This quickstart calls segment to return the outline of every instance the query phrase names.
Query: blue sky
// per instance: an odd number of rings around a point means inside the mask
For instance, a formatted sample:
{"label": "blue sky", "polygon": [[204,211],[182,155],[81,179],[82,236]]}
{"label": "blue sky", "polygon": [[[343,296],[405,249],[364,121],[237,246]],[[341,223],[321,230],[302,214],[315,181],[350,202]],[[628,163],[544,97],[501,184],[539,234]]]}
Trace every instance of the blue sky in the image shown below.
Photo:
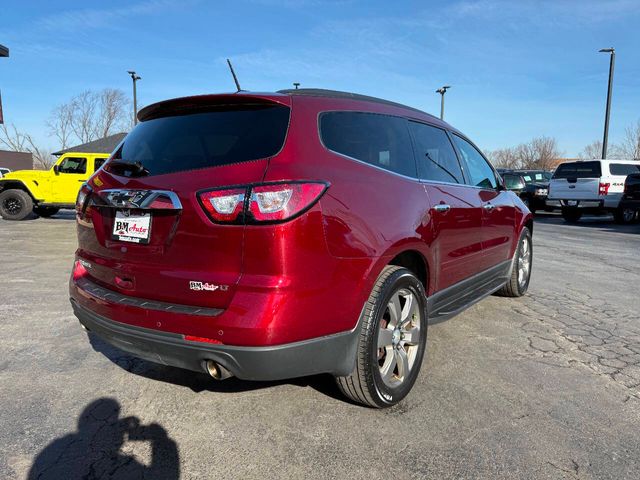
{"label": "blue sky", "polygon": [[617,51],[610,142],[621,138],[625,128],[640,119],[640,0],[526,1],[471,0],[426,2],[298,0],[172,1],[165,0],[57,1],[3,1],[0,19],[0,43],[10,47],[12,57],[0,60],[0,81],[6,120],[29,132],[44,145],[56,147],[44,124],[52,108],[85,89],[120,88],[129,94],[131,83],[126,71],[135,68],[143,78],[139,84],[139,102],[144,105],[169,97],[234,90],[224,59],[231,57],[244,90],[269,91],[290,87],[295,80],[304,86],[345,90],[387,98],[439,114],[439,96],[433,91],[445,83],[453,86],[447,95],[446,119],[488,150],[514,145],[540,135],[555,136],[566,156],[575,156],[586,144],[601,138],[609,58],[596,50],[613,45]]}

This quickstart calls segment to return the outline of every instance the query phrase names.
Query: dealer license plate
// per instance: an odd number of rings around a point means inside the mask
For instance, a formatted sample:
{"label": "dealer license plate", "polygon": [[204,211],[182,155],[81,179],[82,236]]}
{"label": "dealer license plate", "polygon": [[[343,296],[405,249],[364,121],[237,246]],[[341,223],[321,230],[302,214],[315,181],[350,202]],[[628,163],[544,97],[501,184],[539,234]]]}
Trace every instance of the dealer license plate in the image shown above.
{"label": "dealer license plate", "polygon": [[114,220],[113,233],[113,238],[120,241],[133,243],[148,244],[150,239],[151,217],[151,213],[141,213],[133,214],[127,209],[122,211],[116,211],[116,215]]}

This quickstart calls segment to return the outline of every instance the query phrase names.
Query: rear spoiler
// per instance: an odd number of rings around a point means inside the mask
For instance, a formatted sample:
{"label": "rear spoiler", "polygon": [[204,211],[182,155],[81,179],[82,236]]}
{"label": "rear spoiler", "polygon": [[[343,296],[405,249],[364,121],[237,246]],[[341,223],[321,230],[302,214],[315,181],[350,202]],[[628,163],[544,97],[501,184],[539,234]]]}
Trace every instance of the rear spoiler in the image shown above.
{"label": "rear spoiler", "polygon": [[142,122],[148,120],[167,116],[171,116],[215,110],[221,107],[247,105],[245,106],[274,105],[291,106],[291,98],[289,95],[269,93],[264,94],[239,92],[231,94],[214,94],[183,97],[159,102],[146,106],[137,113],[138,120]]}

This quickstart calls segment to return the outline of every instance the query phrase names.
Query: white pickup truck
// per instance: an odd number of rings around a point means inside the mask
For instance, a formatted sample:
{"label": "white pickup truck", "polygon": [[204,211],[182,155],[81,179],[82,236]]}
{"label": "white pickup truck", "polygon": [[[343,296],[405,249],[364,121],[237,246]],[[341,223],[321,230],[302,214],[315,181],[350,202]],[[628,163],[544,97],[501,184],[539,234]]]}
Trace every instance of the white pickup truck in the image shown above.
{"label": "white pickup truck", "polygon": [[623,193],[626,176],[632,173],[640,173],[640,161],[622,160],[587,160],[561,163],[554,173],[549,185],[547,201],[547,206],[561,209],[563,217],[567,222],[577,222],[583,214],[603,214],[612,213],[616,221],[620,223],[626,223],[633,220],[633,216],[627,221],[628,217],[620,206],[620,201]]}

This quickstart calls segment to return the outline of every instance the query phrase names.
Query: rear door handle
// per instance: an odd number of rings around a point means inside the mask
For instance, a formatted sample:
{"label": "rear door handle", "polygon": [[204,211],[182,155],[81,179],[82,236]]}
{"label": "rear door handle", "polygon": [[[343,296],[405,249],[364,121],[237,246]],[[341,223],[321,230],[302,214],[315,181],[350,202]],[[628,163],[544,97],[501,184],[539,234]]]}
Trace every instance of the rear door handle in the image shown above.
{"label": "rear door handle", "polygon": [[495,205],[491,204],[492,203],[488,203],[484,205],[483,208],[488,211],[493,211],[491,210],[495,209]]}
{"label": "rear door handle", "polygon": [[450,205],[446,204],[438,204],[433,207],[435,211],[442,213],[447,212],[451,209]]}

